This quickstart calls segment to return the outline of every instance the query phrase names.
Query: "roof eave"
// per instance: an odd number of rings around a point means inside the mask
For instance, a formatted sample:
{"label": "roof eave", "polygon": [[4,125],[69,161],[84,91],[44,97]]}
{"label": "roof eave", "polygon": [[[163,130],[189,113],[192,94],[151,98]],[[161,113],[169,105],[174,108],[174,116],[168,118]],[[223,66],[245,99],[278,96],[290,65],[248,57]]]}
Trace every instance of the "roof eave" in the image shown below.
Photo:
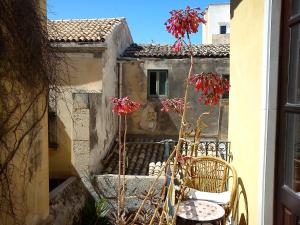
{"label": "roof eave", "polygon": [[[171,56],[153,56],[149,57],[145,56],[141,56],[139,57],[119,57],[118,60],[121,61],[138,61],[143,60],[141,61],[150,60],[154,60],[171,59],[190,59],[190,57],[188,56],[175,56],[177,57]],[[194,56],[194,58],[209,59],[221,59],[228,58],[229,60],[230,56],[229,55],[225,55],[223,56]]]}
{"label": "roof eave", "polygon": [[81,51],[88,52],[102,52],[106,50],[107,48],[107,44],[104,42],[51,42],[51,45],[55,47],[61,48],[63,51],[70,52],[77,52]]}

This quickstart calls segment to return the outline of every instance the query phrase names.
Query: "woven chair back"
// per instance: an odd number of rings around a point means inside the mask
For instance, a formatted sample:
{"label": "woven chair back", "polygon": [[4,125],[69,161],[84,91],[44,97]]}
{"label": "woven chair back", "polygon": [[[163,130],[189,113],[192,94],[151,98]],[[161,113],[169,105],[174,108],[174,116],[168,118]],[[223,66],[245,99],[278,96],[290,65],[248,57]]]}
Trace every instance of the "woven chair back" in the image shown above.
{"label": "woven chair back", "polygon": [[221,159],[214,157],[207,156],[205,157],[199,157],[191,159],[186,167],[184,178],[186,186],[192,188],[196,189],[200,191],[209,192],[213,192],[218,193],[226,191],[228,185],[228,181],[231,168],[229,164],[225,161]]}

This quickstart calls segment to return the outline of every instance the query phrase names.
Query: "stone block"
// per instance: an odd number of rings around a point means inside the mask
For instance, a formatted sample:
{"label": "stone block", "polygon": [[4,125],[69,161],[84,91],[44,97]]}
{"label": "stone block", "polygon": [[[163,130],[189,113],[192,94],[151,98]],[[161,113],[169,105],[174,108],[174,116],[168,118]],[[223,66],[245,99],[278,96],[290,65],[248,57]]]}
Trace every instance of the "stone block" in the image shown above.
{"label": "stone block", "polygon": [[75,156],[75,153],[73,159],[74,163],[76,163],[78,165],[83,165],[88,166],[89,164],[89,154],[76,154]]}
{"label": "stone block", "polygon": [[[125,206],[128,211],[132,211],[137,210],[140,205],[143,201],[138,197],[140,196],[147,191],[148,191],[153,182],[155,181],[156,177],[152,176],[143,176],[125,175],[126,183],[126,206]],[[116,193],[118,185],[118,175],[97,175],[97,184],[99,189],[105,194],[109,201],[112,207],[116,207],[117,205]],[[165,178],[161,177],[156,187],[157,192],[160,193]]]}
{"label": "stone block", "polygon": [[73,101],[74,105],[73,108],[74,110],[79,109],[88,109],[89,107],[89,98],[88,93],[73,93]]}
{"label": "stone block", "polygon": [[79,109],[81,110],[76,110],[73,114],[73,120],[74,118],[73,125],[73,140],[85,140],[89,141],[90,138],[89,125],[90,120],[89,109]]}
{"label": "stone block", "polygon": [[89,154],[90,150],[90,148],[89,141],[73,141],[73,150],[75,157],[76,155],[85,154]]}
{"label": "stone block", "polygon": [[89,198],[89,194],[87,190],[81,180],[75,177],[71,177],[56,188],[50,192],[49,201],[50,199],[49,206],[49,215],[47,219],[39,224],[48,225],[67,225],[78,224],[79,220],[79,216],[81,212]]}

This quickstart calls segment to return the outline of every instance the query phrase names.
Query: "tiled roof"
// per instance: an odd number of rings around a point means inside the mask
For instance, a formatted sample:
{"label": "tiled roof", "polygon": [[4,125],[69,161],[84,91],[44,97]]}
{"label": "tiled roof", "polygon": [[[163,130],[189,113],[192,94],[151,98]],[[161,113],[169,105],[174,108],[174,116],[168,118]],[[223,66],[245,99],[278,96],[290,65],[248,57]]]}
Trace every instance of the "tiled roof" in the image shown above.
{"label": "tiled roof", "polygon": [[104,42],[108,34],[110,34],[114,28],[125,20],[124,18],[108,18],[106,19],[83,19],[61,20],[55,20],[49,21],[47,25],[48,29],[49,40],[52,42]]}
{"label": "tiled roof", "polygon": [[[156,176],[160,171],[163,165],[165,165],[166,158],[164,158],[165,150],[165,142],[169,140],[169,152],[173,149],[175,142],[170,140],[177,140],[177,137],[154,137],[142,135],[130,135],[127,139],[126,150],[127,148],[127,160],[128,166],[126,169],[126,175],[145,175]],[[224,141],[217,141],[210,139],[202,139],[198,147],[197,154],[198,156],[205,155],[221,157],[223,159],[229,162],[231,161],[232,157],[230,150],[230,142]],[[107,158],[103,161],[103,165],[104,163],[102,174],[118,174],[118,161],[119,157],[118,152],[118,144],[116,144]],[[186,155],[191,149],[190,145],[184,145],[182,149],[182,154]]]}
{"label": "tiled roof", "polygon": [[[184,58],[189,57],[189,52],[187,47],[183,47],[180,52],[176,53],[172,50],[172,45],[149,44],[144,45],[144,44],[138,45],[140,44],[133,44],[127,48],[121,57],[128,57],[137,58],[141,57],[156,58]],[[210,45],[192,45],[194,56],[197,57],[207,57],[212,58],[229,57],[230,53],[230,44],[220,44],[216,45],[212,44]]]}
{"label": "tiled roof", "polygon": [[[127,155],[128,167],[126,170],[126,174],[133,175],[156,175],[159,171],[162,165],[164,157],[164,151],[165,147],[163,143],[159,143],[166,138],[158,137],[149,137],[131,136],[133,137],[128,137],[126,147],[127,145]],[[104,170],[101,172],[104,174],[118,174],[118,144],[116,144],[113,149],[111,153],[104,161]]]}

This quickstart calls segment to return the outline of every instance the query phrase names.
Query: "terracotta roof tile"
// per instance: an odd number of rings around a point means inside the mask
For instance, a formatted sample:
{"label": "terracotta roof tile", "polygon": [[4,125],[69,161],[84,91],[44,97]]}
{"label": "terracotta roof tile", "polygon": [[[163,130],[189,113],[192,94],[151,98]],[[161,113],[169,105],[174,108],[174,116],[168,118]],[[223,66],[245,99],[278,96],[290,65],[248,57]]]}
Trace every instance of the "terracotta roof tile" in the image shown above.
{"label": "terracotta roof tile", "polygon": [[114,28],[125,20],[124,18],[108,18],[106,19],[83,19],[61,20],[55,20],[49,21],[47,25],[48,29],[49,39],[52,42],[104,42],[108,34],[110,34]]}
{"label": "terracotta roof tile", "polygon": [[[184,58],[189,57],[189,52],[187,47],[183,47],[180,52],[176,53],[172,50],[172,45],[149,44],[136,44],[134,43],[126,49],[122,56],[123,57],[128,57],[137,58],[141,57],[152,58]],[[217,58],[224,57],[228,58],[230,54],[230,44],[220,44],[216,45],[212,44],[210,45],[193,45],[193,52],[195,57],[204,57]]]}
{"label": "terracotta roof tile", "polygon": [[[166,160],[164,157],[165,152],[165,148],[164,141],[173,139],[170,137],[149,137],[142,135],[130,135],[127,139],[127,158],[128,166],[126,169],[126,175],[145,175],[156,176],[160,171],[162,166],[164,166]],[[200,142],[197,154],[198,156],[203,155],[217,156],[222,158],[230,162],[232,156],[230,150],[230,143],[226,141],[217,142],[213,140],[208,139],[204,139]],[[103,165],[104,163],[102,174],[118,174],[118,144],[116,144],[107,158],[103,161]],[[187,152],[191,150],[191,146],[185,144],[182,149],[182,154],[186,155]],[[169,148],[173,150],[174,142],[169,142]],[[173,140],[177,138],[174,136]]]}
{"label": "terracotta roof tile", "polygon": [[[156,175],[159,171],[164,159],[164,151],[165,147],[163,143],[158,143],[165,139],[160,137],[138,137],[134,136],[132,137],[128,137],[127,150],[127,156],[128,166],[126,170],[126,174],[133,175]],[[116,144],[113,149],[111,153],[104,161],[104,170],[101,172],[104,174],[118,174],[118,144]]]}

